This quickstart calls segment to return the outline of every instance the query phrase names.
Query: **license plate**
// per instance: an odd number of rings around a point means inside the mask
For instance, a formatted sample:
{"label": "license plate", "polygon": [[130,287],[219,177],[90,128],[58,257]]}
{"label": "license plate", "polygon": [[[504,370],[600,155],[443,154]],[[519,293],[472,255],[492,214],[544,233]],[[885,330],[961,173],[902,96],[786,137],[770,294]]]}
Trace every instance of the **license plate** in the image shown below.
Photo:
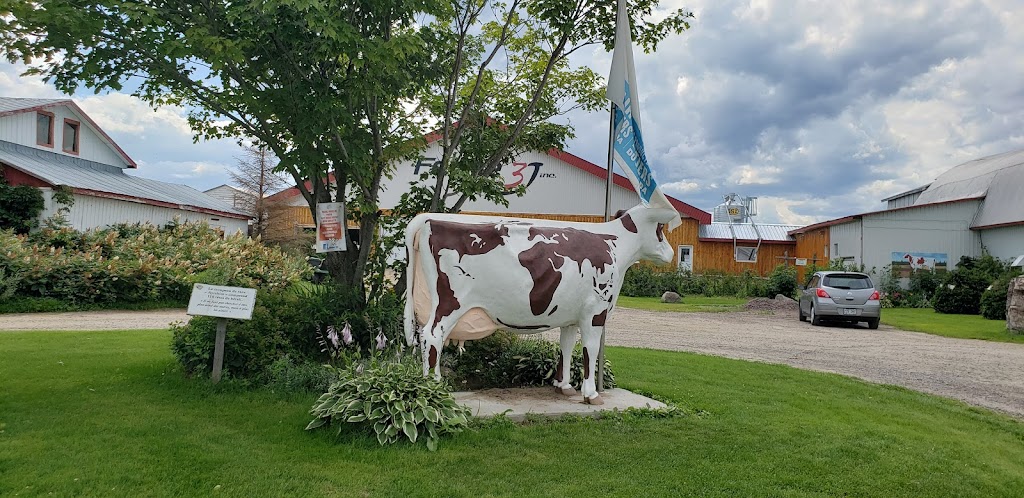
{"label": "license plate", "polygon": [[857,309],[843,309],[843,315],[859,315],[859,310]]}

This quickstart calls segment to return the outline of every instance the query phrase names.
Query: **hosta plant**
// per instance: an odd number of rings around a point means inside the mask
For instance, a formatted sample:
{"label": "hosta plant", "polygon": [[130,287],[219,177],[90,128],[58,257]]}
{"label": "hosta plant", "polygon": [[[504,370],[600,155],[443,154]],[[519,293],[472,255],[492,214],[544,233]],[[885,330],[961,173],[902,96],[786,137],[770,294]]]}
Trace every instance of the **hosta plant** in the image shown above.
{"label": "hosta plant", "polygon": [[337,426],[339,435],[348,424],[355,424],[372,430],[381,445],[392,444],[406,437],[412,444],[423,438],[430,451],[436,450],[440,436],[461,431],[467,424],[471,411],[456,402],[445,384],[430,377],[424,377],[418,364],[394,362],[386,362],[358,372],[351,370],[342,374],[342,379],[330,386],[329,390],[320,397],[310,411],[314,418],[305,429],[310,430],[333,424]]}

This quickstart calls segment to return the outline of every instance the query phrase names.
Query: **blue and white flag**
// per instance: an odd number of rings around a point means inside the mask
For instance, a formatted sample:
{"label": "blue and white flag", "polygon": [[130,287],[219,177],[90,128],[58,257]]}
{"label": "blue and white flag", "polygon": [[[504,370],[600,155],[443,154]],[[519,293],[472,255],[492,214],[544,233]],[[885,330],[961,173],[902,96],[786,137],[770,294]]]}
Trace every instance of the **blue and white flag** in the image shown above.
{"label": "blue and white flag", "polygon": [[[627,175],[645,205],[660,208],[675,209],[658,186],[645,154],[640,124],[640,120],[630,27],[631,23],[626,6],[626,0],[618,0],[618,12],[613,59],[607,89],[607,97],[614,105],[614,128],[612,142],[615,160]],[[678,218],[669,225],[669,230],[674,229],[682,223]]]}

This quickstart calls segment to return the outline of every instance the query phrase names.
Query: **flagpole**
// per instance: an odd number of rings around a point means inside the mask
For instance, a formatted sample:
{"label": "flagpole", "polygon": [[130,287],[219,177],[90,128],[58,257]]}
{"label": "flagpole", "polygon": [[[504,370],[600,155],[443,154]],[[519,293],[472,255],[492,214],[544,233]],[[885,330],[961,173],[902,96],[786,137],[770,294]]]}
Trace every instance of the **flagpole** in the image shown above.
{"label": "flagpole", "polygon": [[[606,222],[611,220],[611,204],[613,177],[614,153],[613,145],[614,133],[614,117],[615,103],[610,101],[609,110],[609,122],[607,166],[605,201],[605,214],[604,218]],[[605,336],[606,326],[602,324],[602,330],[596,370],[597,378],[596,386],[598,392],[604,392],[605,346]],[[618,24],[618,9],[616,9],[616,27]]]}

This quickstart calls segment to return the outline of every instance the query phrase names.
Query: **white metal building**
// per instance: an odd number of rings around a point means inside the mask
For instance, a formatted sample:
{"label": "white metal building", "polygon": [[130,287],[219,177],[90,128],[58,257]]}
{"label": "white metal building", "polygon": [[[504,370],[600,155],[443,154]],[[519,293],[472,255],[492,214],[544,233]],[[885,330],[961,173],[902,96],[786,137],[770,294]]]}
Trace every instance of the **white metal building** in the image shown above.
{"label": "white metal building", "polygon": [[45,208],[40,217],[44,219],[53,215],[59,207],[52,200],[53,189],[58,186],[70,187],[75,201],[68,214],[68,220],[73,227],[80,230],[107,226],[111,224],[145,222],[161,225],[177,218],[181,221],[203,221],[230,234],[247,229],[248,215],[220,201],[187,186],[156,181],[125,174],[124,169],[136,169],[136,163],[71,100],[7,98],[0,97],[0,169],[9,184],[39,187],[44,192]]}
{"label": "white metal building", "polygon": [[866,268],[880,270],[887,265],[906,268],[928,267],[937,269],[952,268],[962,256],[977,257],[987,253],[1003,260],[1013,260],[1024,253],[1024,149],[982,158],[958,165],[940,175],[930,184],[883,200],[890,209],[845,217],[793,230],[790,234],[808,233],[824,228],[828,229],[828,247],[831,259],[839,258]]}

